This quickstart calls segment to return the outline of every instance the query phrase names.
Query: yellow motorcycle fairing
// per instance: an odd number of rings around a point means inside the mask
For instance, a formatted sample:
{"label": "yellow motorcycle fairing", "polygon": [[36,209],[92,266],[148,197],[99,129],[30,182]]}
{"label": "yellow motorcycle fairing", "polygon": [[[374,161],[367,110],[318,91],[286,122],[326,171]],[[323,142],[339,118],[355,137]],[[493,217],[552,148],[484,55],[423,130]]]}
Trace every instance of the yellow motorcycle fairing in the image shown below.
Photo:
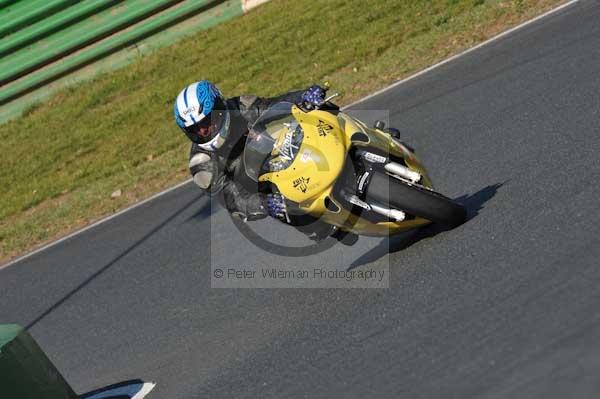
{"label": "yellow motorcycle fairing", "polygon": [[[389,221],[374,223],[345,209],[332,192],[334,186],[344,167],[345,162],[352,162],[346,157],[351,146],[376,148],[395,157],[402,158],[410,168],[420,173],[423,177],[421,184],[431,188],[431,183],[424,168],[412,152],[385,132],[367,127],[364,123],[341,112],[336,115],[326,111],[317,110],[305,112],[292,105],[291,114],[304,131],[303,141],[293,161],[285,169],[266,173],[259,176],[258,181],[273,183],[284,197],[299,204],[300,209],[324,222],[337,226],[342,230],[361,235],[378,236],[386,236],[426,225],[429,221],[418,217],[400,222]],[[280,132],[269,133],[277,139],[271,155],[276,159],[285,141],[286,129],[279,124]]]}
{"label": "yellow motorcycle fairing", "polygon": [[[259,177],[259,181],[264,182],[268,181],[276,185],[280,193],[289,200],[302,204],[311,202],[334,184],[343,167],[347,150],[346,141],[339,126],[338,120],[334,115],[324,112],[317,112],[305,113],[295,106],[292,109],[292,114],[304,131],[304,137],[297,155],[292,163],[284,170],[266,173]],[[273,155],[279,155],[279,150],[282,146],[286,136],[285,132],[280,132],[273,151]]]}

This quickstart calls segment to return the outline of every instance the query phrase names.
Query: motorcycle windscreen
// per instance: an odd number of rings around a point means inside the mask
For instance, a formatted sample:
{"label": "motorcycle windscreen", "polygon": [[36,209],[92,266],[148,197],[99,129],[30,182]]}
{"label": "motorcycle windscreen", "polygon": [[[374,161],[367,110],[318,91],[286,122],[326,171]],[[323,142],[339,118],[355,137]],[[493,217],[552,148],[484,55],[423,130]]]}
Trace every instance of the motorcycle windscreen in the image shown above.
{"label": "motorcycle windscreen", "polygon": [[260,117],[249,131],[244,151],[244,165],[247,176],[257,183],[261,174],[283,170],[291,165],[298,153],[303,137],[303,130],[292,114],[292,103],[286,102],[281,102],[274,105]]}

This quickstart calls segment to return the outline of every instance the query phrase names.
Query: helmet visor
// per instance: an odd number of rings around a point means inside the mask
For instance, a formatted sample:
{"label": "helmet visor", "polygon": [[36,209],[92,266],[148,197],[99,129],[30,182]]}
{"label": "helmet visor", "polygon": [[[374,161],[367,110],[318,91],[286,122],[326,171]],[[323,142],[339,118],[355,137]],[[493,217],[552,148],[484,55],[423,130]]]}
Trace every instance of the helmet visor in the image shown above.
{"label": "helmet visor", "polygon": [[182,128],[190,140],[198,144],[204,144],[214,139],[217,135],[221,135],[224,139],[226,135],[229,127],[229,120],[230,116],[225,102],[220,99],[216,99],[214,109],[200,121],[190,126]]}

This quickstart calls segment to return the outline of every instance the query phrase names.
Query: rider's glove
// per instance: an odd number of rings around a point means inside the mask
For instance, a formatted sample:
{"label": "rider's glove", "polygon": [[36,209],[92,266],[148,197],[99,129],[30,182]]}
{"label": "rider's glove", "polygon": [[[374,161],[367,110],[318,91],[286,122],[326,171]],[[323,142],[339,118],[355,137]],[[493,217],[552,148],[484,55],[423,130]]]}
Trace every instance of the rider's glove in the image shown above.
{"label": "rider's glove", "polygon": [[287,211],[284,198],[281,194],[275,193],[271,193],[266,195],[265,200],[265,207],[269,215],[274,218],[278,219],[282,221],[287,221],[288,219]]}
{"label": "rider's glove", "polygon": [[302,101],[304,105],[307,109],[313,109],[318,107],[323,104],[326,94],[326,89],[316,84],[311,86],[303,93],[302,97]]}

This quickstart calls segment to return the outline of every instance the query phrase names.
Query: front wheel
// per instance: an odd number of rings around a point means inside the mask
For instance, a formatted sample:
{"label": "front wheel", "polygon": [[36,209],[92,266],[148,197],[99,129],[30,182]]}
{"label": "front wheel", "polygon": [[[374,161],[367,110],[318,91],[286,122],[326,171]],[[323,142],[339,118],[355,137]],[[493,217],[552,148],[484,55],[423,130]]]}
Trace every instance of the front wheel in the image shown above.
{"label": "front wheel", "polygon": [[394,209],[402,210],[406,213],[414,215],[448,227],[453,228],[465,222],[466,218],[466,209],[461,205],[438,193],[417,185],[411,185],[387,175],[383,173],[374,173],[368,187],[366,198],[367,204],[371,200]]}

